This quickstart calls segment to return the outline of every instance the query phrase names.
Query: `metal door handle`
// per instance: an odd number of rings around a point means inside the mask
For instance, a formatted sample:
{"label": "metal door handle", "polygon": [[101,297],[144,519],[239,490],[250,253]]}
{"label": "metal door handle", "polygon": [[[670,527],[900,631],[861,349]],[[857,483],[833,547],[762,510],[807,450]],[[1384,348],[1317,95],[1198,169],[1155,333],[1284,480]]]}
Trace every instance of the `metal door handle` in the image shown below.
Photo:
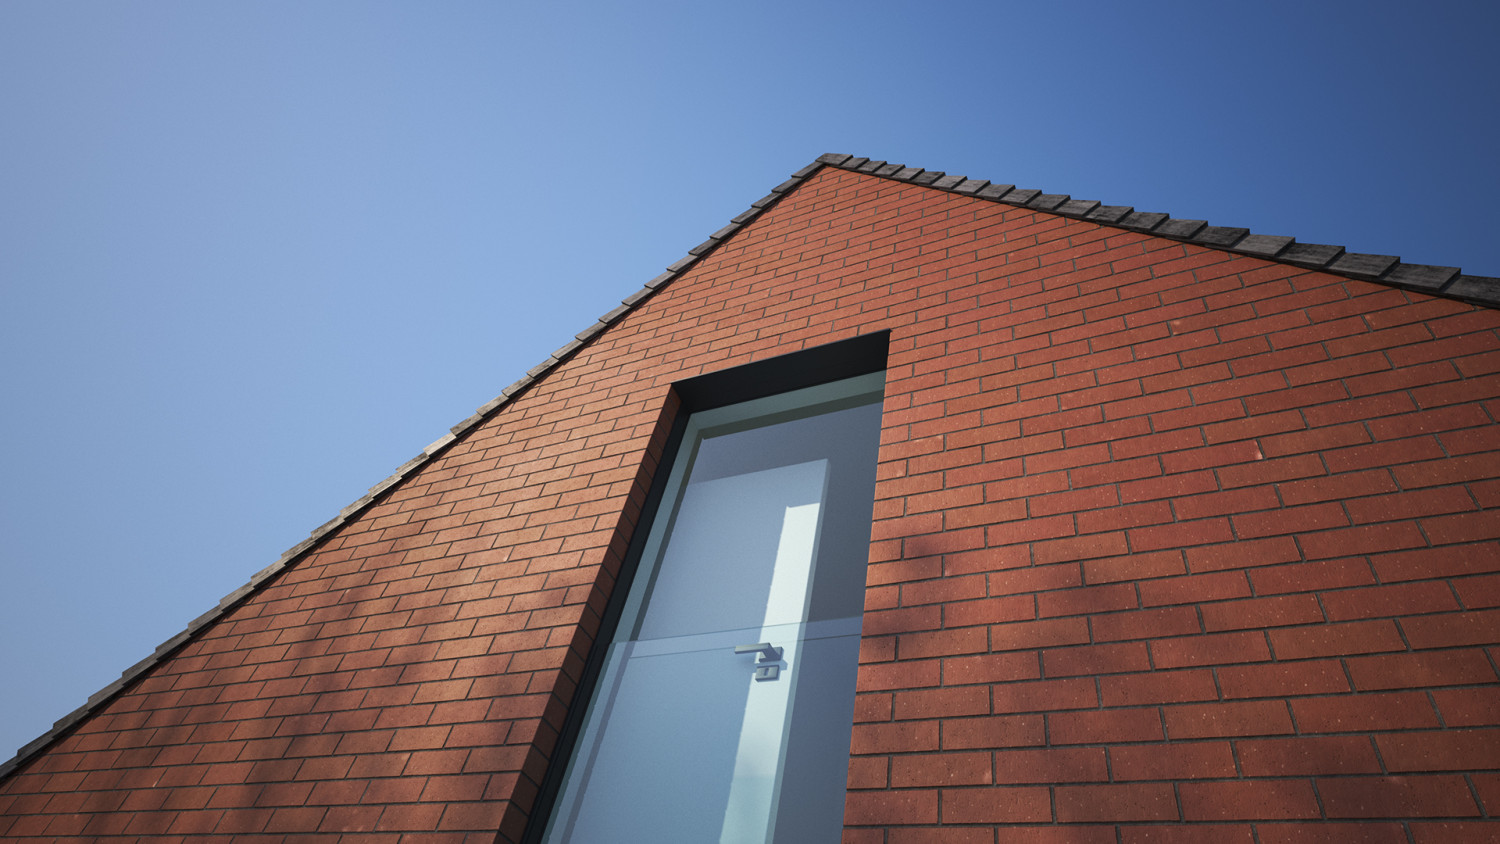
{"label": "metal door handle", "polygon": [[736,646],[734,650],[735,654],[760,653],[759,663],[780,661],[784,650],[779,647],[774,647],[768,642],[761,643],[749,644]]}
{"label": "metal door handle", "polygon": [[755,681],[766,681],[778,679],[781,667],[778,662],[782,659],[783,649],[766,642],[735,646],[736,655],[759,653],[760,657],[757,661],[754,677]]}

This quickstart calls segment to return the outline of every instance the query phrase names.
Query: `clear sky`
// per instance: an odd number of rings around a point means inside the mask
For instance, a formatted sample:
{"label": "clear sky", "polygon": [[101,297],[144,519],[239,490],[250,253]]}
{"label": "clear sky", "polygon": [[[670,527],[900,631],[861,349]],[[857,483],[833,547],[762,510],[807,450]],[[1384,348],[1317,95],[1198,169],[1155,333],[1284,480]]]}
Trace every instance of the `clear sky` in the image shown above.
{"label": "clear sky", "polygon": [[958,3],[168,2],[8,0],[0,5],[0,427],[8,447],[0,482],[0,760],[9,756],[262,568],[789,175],[823,152],[844,152],[1323,243],[1498,276],[1500,9],[1494,2]]}

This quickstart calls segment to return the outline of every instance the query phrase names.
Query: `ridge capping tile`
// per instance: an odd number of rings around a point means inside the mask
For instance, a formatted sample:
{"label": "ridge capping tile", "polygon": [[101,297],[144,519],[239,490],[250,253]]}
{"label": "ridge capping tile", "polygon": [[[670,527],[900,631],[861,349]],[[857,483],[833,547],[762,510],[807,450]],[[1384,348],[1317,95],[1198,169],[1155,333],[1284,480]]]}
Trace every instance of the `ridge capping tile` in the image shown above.
{"label": "ridge capping tile", "polygon": [[1206,221],[1169,218],[1154,229],[1152,233],[1177,239],[1188,239],[1207,226]]}
{"label": "ridge capping tile", "polygon": [[1193,235],[1191,240],[1196,243],[1225,249],[1232,248],[1249,234],[1249,229],[1242,228],[1206,225]]}
{"label": "ridge capping tile", "polygon": [[690,253],[667,267],[667,270],[673,273],[679,273],[690,266],[698,260],[699,257]]}
{"label": "ridge capping tile", "polygon": [[1345,253],[1342,246],[1296,242],[1292,242],[1277,259],[1297,266],[1312,269],[1321,269]]}
{"label": "ridge capping tile", "polygon": [[1399,257],[1392,256],[1346,252],[1327,267],[1334,272],[1370,280],[1377,279],[1399,263]]}
{"label": "ridge capping tile", "polygon": [[1430,292],[1438,291],[1460,275],[1460,269],[1453,267],[1400,263],[1390,270],[1382,280],[1402,287]]}
{"label": "ridge capping tile", "polygon": [[1050,211],[1054,210],[1059,206],[1070,200],[1069,195],[1053,194],[1039,194],[1026,204],[1026,207],[1038,210],[1043,210]]}
{"label": "ridge capping tile", "polygon": [[1011,184],[991,184],[977,191],[976,196],[993,201],[1000,201],[1009,193],[1013,191],[1015,186]]}
{"label": "ridge capping tile", "polygon": [[1115,224],[1132,214],[1135,209],[1131,206],[1109,206],[1101,205],[1084,215],[1085,220],[1107,224]]}
{"label": "ridge capping tile", "polygon": [[958,185],[969,180],[965,177],[960,175],[944,175],[934,181],[932,187],[944,190],[951,190]]}
{"label": "ridge capping tile", "polygon": [[942,171],[924,171],[912,179],[913,183],[924,186],[930,186],[945,175]]}
{"label": "ridge capping tile", "polygon": [[833,153],[824,153],[815,160],[828,165],[838,166],[852,158],[852,155]]}
{"label": "ridge capping tile", "polygon": [[975,195],[984,187],[990,183],[986,180],[980,179],[965,179],[962,183],[953,188],[953,192],[969,195]]}
{"label": "ridge capping tile", "polygon": [[762,213],[764,207],[751,206],[751,207],[732,218],[731,222],[738,224],[744,224],[750,222]]}
{"label": "ridge capping tile", "polygon": [[695,257],[700,257],[713,249],[718,245],[718,241],[711,237],[689,250],[689,254]]}
{"label": "ridge capping tile", "polygon": [[1021,206],[1025,206],[1036,197],[1041,195],[1041,191],[1034,189],[1021,189],[1017,188],[1006,194],[1003,201],[1009,204]]}
{"label": "ridge capping tile", "polygon": [[1098,201],[1090,200],[1069,199],[1052,209],[1057,213],[1076,218],[1084,218],[1102,204]]}
{"label": "ridge capping tile", "polygon": [[792,174],[792,178],[804,179],[817,171],[822,166],[817,160],[807,165]]}
{"label": "ridge capping tile", "polygon": [[900,171],[904,166],[900,164],[889,163],[875,171],[875,175],[879,176],[888,177]]}
{"label": "ridge capping tile", "polygon": [[858,172],[870,174],[874,173],[887,163],[884,161],[879,161],[869,160],[857,168]]}
{"label": "ridge capping tile", "polygon": [[868,163],[869,159],[862,157],[854,157],[847,161],[841,166],[850,170],[856,170]]}
{"label": "ridge capping tile", "polygon": [[1500,306],[1500,278],[1461,274],[1444,288],[1444,294],[1473,303]]}
{"label": "ridge capping tile", "polygon": [[1294,238],[1286,236],[1276,236],[1252,234],[1248,234],[1233,246],[1234,250],[1245,254],[1268,259],[1272,259],[1293,244]]}
{"label": "ridge capping tile", "polygon": [[910,182],[923,173],[922,168],[912,167],[905,167],[898,171],[891,177],[898,180]]}
{"label": "ridge capping tile", "polygon": [[583,342],[575,337],[566,344],[553,352],[552,356],[556,361],[561,362],[583,345]]}
{"label": "ridge capping tile", "polygon": [[1151,232],[1163,223],[1170,219],[1169,214],[1158,212],[1144,212],[1134,211],[1119,221],[1118,225],[1125,228],[1144,233]]}
{"label": "ridge capping tile", "polygon": [[790,191],[802,183],[802,179],[798,178],[790,178],[771,190],[776,195]]}

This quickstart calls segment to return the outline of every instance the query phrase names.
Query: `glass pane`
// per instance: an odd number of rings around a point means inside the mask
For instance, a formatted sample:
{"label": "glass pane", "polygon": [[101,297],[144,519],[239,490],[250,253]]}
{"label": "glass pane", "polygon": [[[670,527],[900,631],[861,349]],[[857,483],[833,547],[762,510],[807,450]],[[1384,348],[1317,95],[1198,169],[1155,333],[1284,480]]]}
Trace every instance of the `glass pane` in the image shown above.
{"label": "glass pane", "polygon": [[695,415],[690,422],[614,644],[610,650],[546,839],[551,842],[665,842],[738,844],[838,840],[842,820],[880,416],[878,375],[852,386],[850,382]]}

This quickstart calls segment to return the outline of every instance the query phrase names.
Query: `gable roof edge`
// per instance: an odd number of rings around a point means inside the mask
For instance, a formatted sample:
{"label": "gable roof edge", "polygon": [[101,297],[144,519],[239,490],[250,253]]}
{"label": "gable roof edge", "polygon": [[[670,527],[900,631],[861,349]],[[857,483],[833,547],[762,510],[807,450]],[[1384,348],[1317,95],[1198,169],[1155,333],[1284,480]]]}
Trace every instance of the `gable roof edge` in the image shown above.
{"label": "gable roof edge", "polygon": [[1072,199],[1069,195],[1053,194],[918,168],[840,154],[825,154],[816,161],[841,169],[1059,215],[1296,266],[1305,269],[1327,272],[1489,307],[1500,307],[1500,278],[1464,274],[1459,268],[1405,263],[1399,257],[1347,252],[1343,246],[1301,243],[1291,237],[1254,234],[1245,228],[1212,226],[1203,220],[1178,219],[1163,213],[1137,211],[1131,206],[1106,206],[1097,201]]}
{"label": "gable roof edge", "polygon": [[369,508],[385,493],[432,460],[590,342],[603,331],[675,279],[821,169],[826,166],[1194,244],[1500,309],[1500,278],[1466,275],[1457,268],[1402,263],[1398,257],[1345,252],[1342,246],[1298,243],[1294,238],[1252,234],[1248,229],[1207,225],[1206,221],[1177,219],[1163,213],[1148,212],[1029,189],[843,154],[825,153],[796,172],[648,282],[490,400],[329,520],[226,596],[118,678],[89,697],[86,703],[55,722],[52,728],[19,749],[14,757],[0,764],[0,781],[9,776],[213,623],[318,546],[326,538]]}

